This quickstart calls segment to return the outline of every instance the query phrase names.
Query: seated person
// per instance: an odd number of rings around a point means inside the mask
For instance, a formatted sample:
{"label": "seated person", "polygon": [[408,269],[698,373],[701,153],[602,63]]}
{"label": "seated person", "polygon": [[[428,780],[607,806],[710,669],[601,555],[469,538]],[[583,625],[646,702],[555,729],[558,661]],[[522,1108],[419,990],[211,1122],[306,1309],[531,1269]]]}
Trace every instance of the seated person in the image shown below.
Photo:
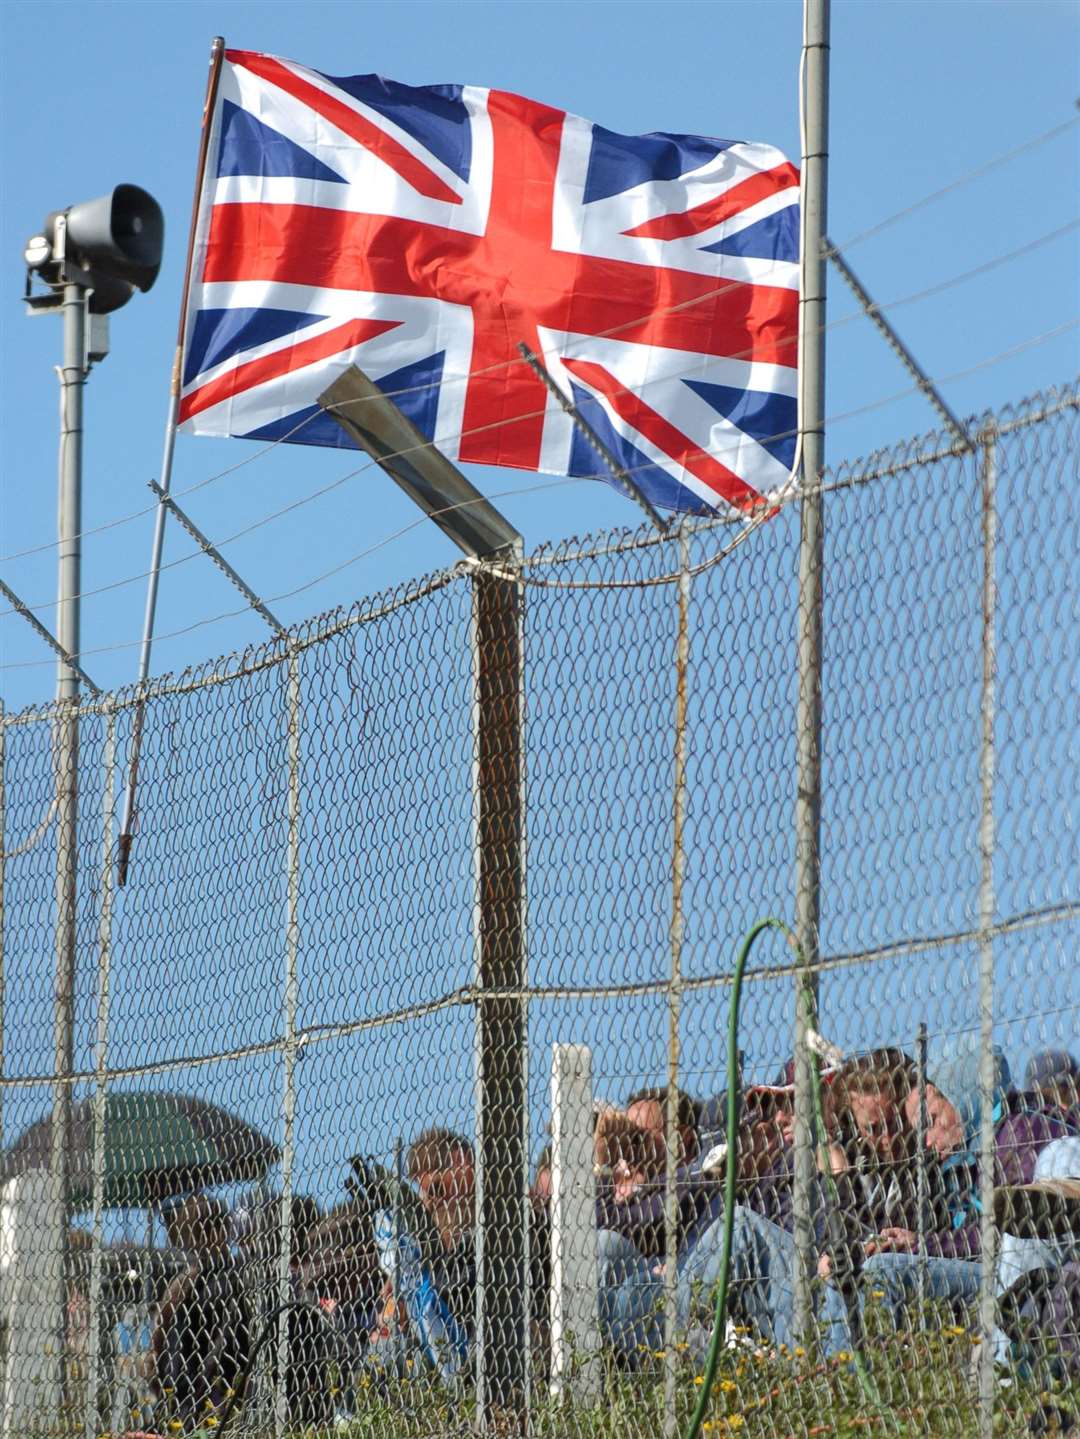
{"label": "seated person", "polygon": [[997,1336],[995,1359],[1003,1363],[1011,1356],[1005,1335],[1049,1351],[1058,1368],[1072,1378],[1080,1378],[1080,1138],[1069,1137],[1051,1141],[1038,1155],[1031,1184],[995,1189],[995,1219],[1002,1233],[996,1286],[1004,1333]]}
{"label": "seated person", "polygon": [[198,1429],[213,1411],[222,1407],[245,1373],[251,1345],[249,1312],[240,1270],[229,1253],[229,1217],[224,1205],[203,1195],[194,1195],[166,1213],[165,1220],[169,1243],[186,1254],[188,1267],[169,1284],[162,1299],[152,1342],[156,1383],[170,1426],[179,1425],[186,1433]]}
{"label": "seated person", "polygon": [[403,1334],[447,1382],[455,1379],[467,1366],[475,1313],[475,1171],[473,1149],[469,1139],[446,1129],[434,1128],[423,1131],[408,1149],[405,1171],[420,1195],[394,1188],[399,1202],[395,1210],[389,1188],[383,1183],[377,1192],[387,1191],[375,1216],[374,1240],[384,1278],[378,1324],[371,1335],[376,1362],[398,1366],[400,1355],[399,1337]]}
{"label": "seated person", "polygon": [[[835,1075],[825,1094],[826,1135],[822,1136],[815,1164],[819,1175],[811,1189],[811,1216],[821,1278],[839,1280],[842,1293],[831,1285],[832,1304],[823,1306],[823,1346],[827,1354],[851,1345],[850,1324],[837,1323],[837,1311],[847,1318],[856,1299],[852,1282],[862,1259],[862,1241],[879,1227],[890,1200],[888,1183],[899,1157],[911,1149],[898,1099],[906,1095],[909,1073],[902,1056],[880,1050],[850,1062]],[[791,1346],[794,1341],[794,1284],[796,1257],[794,1234],[794,1087],[785,1084],[748,1090],[740,1134],[740,1198],[733,1217],[730,1274],[738,1286],[737,1302],[745,1318],[772,1344]],[[680,1261],[680,1319],[685,1325],[707,1326],[722,1257],[724,1225],[722,1212],[695,1240]]]}
{"label": "seated person", "polygon": [[[627,1363],[636,1363],[641,1353],[656,1346],[657,1283],[661,1286],[667,1252],[666,1196],[667,1166],[667,1089],[636,1090],[622,1111],[606,1106],[597,1115],[594,1142],[598,1175],[596,1199],[599,1311],[602,1336]],[[698,1230],[708,1223],[723,1188],[716,1178],[694,1165],[698,1152],[695,1102],[682,1092],[677,1097],[675,1192],[676,1212],[676,1254],[682,1252]]]}
{"label": "seated person", "polygon": [[1072,1054],[1063,1050],[1045,1050],[1032,1056],[1025,1069],[1024,1097],[1034,1108],[1060,1113],[1070,1125],[1074,1133],[1080,1134],[1080,1065]]}
{"label": "seated person", "polygon": [[[980,1234],[978,1147],[981,1124],[979,1035],[968,1032],[931,1042],[928,1052],[926,1098],[927,1119],[926,1144],[938,1162],[937,1202],[925,1240],[927,1259],[919,1259],[919,1234],[908,1224],[887,1225],[865,1245],[864,1275],[869,1286],[881,1289],[897,1324],[906,1301],[916,1293],[921,1273],[929,1298],[968,1304],[978,1296],[982,1272]],[[1039,1152],[1053,1140],[1067,1136],[1070,1130],[1063,1117],[1008,1105],[1008,1066],[999,1050],[994,1051],[995,1086],[993,1095],[995,1183],[1030,1184]],[[902,1107],[909,1129],[918,1123],[919,1093],[912,1088]]]}

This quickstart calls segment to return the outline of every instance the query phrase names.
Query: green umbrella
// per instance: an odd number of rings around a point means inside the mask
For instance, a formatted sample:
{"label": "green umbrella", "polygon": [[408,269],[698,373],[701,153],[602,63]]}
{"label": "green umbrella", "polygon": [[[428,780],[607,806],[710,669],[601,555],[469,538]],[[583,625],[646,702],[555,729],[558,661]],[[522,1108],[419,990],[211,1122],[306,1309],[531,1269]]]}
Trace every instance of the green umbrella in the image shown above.
{"label": "green umbrella", "polygon": [[[194,1096],[166,1092],[110,1091],[105,1099],[103,1201],[106,1207],[148,1207],[172,1196],[213,1184],[260,1180],[280,1158],[280,1150],[264,1134],[229,1112]],[[94,1151],[94,1099],[85,1099],[72,1108],[70,1196],[72,1210],[88,1209],[93,1203]],[[26,1130],[4,1154],[0,1164],[0,1179],[5,1181],[35,1169],[49,1169],[51,1161],[52,1116],[46,1116]]]}

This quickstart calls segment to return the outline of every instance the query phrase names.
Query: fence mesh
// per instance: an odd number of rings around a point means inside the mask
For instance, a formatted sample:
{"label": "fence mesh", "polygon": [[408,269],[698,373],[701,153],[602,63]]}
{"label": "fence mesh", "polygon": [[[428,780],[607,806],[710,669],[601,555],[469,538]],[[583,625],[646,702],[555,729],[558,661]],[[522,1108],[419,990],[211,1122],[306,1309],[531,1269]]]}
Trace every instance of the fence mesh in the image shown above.
{"label": "fence mesh", "polygon": [[[728,1147],[728,1052],[736,952],[757,920],[794,914],[799,506],[745,529],[722,523],[617,533],[450,571],[315,621],[264,647],[68,711],[50,707],[5,717],[0,732],[2,962],[0,1042],[0,1434],[180,1433],[613,1436],[739,1435],[1047,1433],[1080,1402],[1080,970],[1077,512],[1078,395],[1065,389],[983,420],[971,449],[933,435],[824,478],[820,935],[810,971],[781,927],[762,930],[748,956],[736,1029],[738,1124]],[[138,712],[143,722],[138,828],[128,883],[115,883],[117,805]],[[794,1061],[798,994],[812,996],[813,1093]],[[795,1109],[817,1116],[808,1185],[796,1186]],[[727,1268],[725,1324],[714,1341],[715,1292]],[[73,844],[63,823],[74,776],[79,796]],[[730,1149],[736,1204],[723,1204]]]}

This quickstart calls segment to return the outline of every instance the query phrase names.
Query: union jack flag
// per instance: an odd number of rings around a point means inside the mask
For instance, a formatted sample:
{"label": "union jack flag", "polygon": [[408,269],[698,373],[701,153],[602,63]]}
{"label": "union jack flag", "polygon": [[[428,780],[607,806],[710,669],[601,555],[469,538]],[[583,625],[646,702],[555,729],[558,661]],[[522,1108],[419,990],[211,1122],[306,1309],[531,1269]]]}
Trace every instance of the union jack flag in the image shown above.
{"label": "union jack flag", "polygon": [[264,54],[230,49],[222,67],[197,228],[185,339],[180,425],[190,432],[343,447],[352,442],[315,399],[344,368],[356,362],[452,460],[575,476],[603,473],[597,455],[517,351],[524,340],[656,506],[698,512],[754,509],[789,478],[795,452],[798,285],[798,173],[779,151],[767,145],[669,133],[625,135],[512,93],[454,84],[415,87],[373,76],[334,77]]}

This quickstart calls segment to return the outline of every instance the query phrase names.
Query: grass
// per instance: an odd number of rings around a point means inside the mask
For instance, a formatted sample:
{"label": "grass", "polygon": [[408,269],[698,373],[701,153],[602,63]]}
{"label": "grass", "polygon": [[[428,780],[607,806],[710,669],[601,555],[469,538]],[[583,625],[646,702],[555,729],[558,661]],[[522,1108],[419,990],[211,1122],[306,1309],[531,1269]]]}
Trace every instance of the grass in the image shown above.
{"label": "grass", "polygon": [[[929,1439],[978,1439],[978,1412],[972,1380],[973,1334],[942,1307],[926,1314],[924,1327],[897,1335],[872,1303],[868,1308],[866,1351],[883,1404],[877,1409],[863,1393],[849,1355],[824,1363],[811,1354],[755,1349],[747,1333],[740,1348],[723,1350],[701,1439],[867,1439],[879,1435],[925,1436]],[[472,1439],[475,1434],[473,1395],[451,1392],[425,1372],[400,1381],[363,1373],[356,1393],[355,1416],[346,1422],[290,1431],[288,1439]],[[532,1397],[529,1439],[665,1439],[664,1355],[644,1353],[638,1371],[629,1373],[604,1360],[598,1400],[588,1403],[556,1402],[543,1389]],[[1080,1382],[1055,1381],[1045,1364],[1041,1371],[998,1391],[994,1417],[994,1436],[1029,1435],[1032,1415],[1047,1403],[1080,1415]],[[676,1351],[675,1433],[682,1439],[700,1392],[702,1366],[684,1343]],[[229,1439],[270,1439],[273,1427],[239,1414],[228,1426]],[[211,1420],[196,1439],[218,1439],[219,1427]]]}
{"label": "grass", "polygon": [[[867,1346],[883,1402],[882,1411],[868,1404],[849,1361],[817,1363],[809,1356],[748,1350],[726,1351],[722,1357],[702,1439],[853,1439],[879,1435],[918,1435],[933,1439],[977,1439],[977,1407],[971,1381],[972,1341],[970,1333],[954,1324],[936,1332],[872,1337]],[[649,1355],[641,1371],[631,1375],[609,1366],[602,1376],[600,1401],[589,1405],[555,1403],[544,1394],[532,1404],[530,1439],[661,1439],[665,1432],[663,1356]],[[359,1392],[357,1416],[346,1424],[296,1431],[289,1439],[461,1439],[474,1435],[474,1403],[424,1379],[370,1384]],[[995,1436],[1029,1435],[1031,1415],[1047,1401],[1080,1412],[1080,1385],[1039,1387],[1046,1379],[1001,1390],[995,1413]],[[685,1348],[677,1355],[676,1433],[683,1436],[700,1390],[700,1375]],[[229,1426],[233,1435],[263,1435],[257,1430]],[[216,1430],[206,1429],[199,1439],[216,1439]]]}

